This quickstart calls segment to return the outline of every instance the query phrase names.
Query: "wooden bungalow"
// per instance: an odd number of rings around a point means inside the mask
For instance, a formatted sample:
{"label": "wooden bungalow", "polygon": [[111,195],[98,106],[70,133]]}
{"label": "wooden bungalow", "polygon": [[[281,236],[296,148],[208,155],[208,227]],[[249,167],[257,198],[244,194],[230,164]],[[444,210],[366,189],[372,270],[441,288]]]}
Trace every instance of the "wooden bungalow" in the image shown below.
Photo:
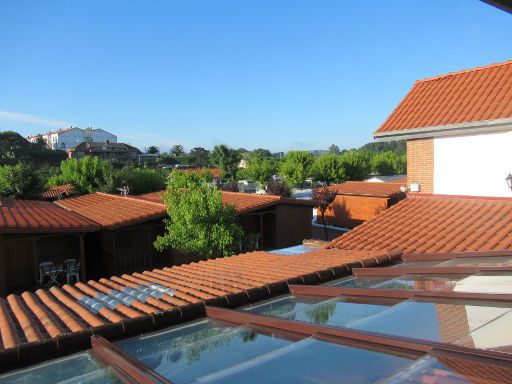
{"label": "wooden bungalow", "polygon": [[52,262],[58,265],[63,263],[67,259],[75,259],[81,263],[80,273],[83,281],[88,277],[85,250],[85,239],[92,233],[100,230],[100,225],[86,218],[62,208],[50,202],[23,200],[0,199],[0,295],[4,295],[9,292],[15,292],[26,289],[32,289],[38,287],[39,275],[39,264],[43,262]]}

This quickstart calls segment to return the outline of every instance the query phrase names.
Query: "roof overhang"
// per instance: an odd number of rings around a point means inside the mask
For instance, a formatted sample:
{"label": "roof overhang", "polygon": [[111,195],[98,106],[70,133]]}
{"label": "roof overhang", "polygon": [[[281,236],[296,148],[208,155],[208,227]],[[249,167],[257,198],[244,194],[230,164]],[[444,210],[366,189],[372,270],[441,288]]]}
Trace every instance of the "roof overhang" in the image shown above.
{"label": "roof overhang", "polygon": [[428,138],[437,137],[441,137],[461,135],[470,135],[482,133],[489,133],[505,131],[512,131],[512,117],[492,120],[471,122],[416,128],[392,131],[376,132],[374,134],[374,139],[381,141]]}
{"label": "roof overhang", "polygon": [[490,5],[509,13],[512,13],[512,5],[509,0],[481,0],[484,2]]}

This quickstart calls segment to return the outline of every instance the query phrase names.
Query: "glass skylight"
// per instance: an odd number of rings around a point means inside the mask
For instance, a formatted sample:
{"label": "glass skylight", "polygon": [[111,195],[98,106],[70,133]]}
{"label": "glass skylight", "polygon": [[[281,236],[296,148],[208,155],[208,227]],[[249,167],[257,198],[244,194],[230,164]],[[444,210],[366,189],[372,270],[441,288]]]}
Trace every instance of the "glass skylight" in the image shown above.
{"label": "glass skylight", "polygon": [[63,383],[70,384],[75,383],[86,384],[90,383],[107,384],[119,383],[117,377],[111,372],[109,368],[103,368],[87,353],[81,353],[63,358],[50,361],[27,368],[0,375],[0,383],[5,384],[46,384]]}
{"label": "glass skylight", "polygon": [[486,324],[511,311],[511,307],[503,305],[483,304],[474,305],[438,299],[427,302],[410,300],[403,302],[377,314],[355,322],[348,325],[348,327],[360,330],[376,332],[399,336],[442,342],[451,342]]}

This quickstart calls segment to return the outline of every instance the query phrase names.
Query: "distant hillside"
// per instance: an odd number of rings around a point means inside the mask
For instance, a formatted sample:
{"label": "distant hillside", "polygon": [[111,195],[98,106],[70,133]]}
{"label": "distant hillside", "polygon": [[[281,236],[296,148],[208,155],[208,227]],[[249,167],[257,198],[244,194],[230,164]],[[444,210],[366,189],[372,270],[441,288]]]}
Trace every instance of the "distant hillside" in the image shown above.
{"label": "distant hillside", "polygon": [[395,153],[398,155],[402,155],[406,154],[406,140],[397,140],[399,141],[375,142],[368,143],[359,148],[360,150],[377,153],[378,152],[385,152],[390,151]]}

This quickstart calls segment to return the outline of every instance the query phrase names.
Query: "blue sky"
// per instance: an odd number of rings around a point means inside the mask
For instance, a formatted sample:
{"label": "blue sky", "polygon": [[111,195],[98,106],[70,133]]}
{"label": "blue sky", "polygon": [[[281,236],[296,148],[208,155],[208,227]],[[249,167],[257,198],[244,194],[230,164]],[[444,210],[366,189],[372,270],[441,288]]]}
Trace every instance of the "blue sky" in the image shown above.
{"label": "blue sky", "polygon": [[1,0],[0,5],[0,130],[15,130],[27,135],[70,126],[102,128],[118,135],[120,139],[142,148],[153,144],[167,150],[172,144],[183,144],[187,150],[197,145],[209,148],[220,143],[250,149],[262,147],[277,151],[293,149],[324,149],[334,142],[341,148],[357,147],[372,140],[372,133],[384,120],[417,79],[476,66],[512,59],[512,16],[477,0],[407,0],[375,1],[270,0],[96,1],[91,0],[47,1]]}

